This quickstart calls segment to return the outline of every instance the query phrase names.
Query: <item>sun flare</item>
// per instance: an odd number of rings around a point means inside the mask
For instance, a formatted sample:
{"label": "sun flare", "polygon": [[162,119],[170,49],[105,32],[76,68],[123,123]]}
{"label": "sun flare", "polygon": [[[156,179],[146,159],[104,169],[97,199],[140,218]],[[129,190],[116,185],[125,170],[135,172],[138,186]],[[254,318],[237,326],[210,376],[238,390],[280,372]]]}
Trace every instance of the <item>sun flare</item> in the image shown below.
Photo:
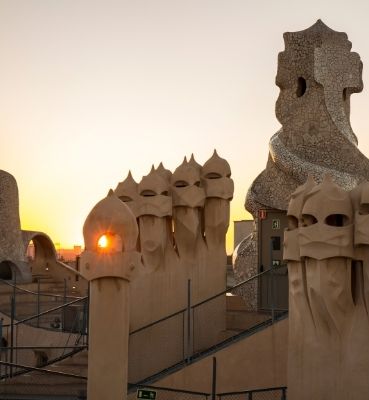
{"label": "sun flare", "polygon": [[106,249],[108,247],[108,243],[109,243],[107,235],[105,235],[105,234],[101,236],[98,241],[98,247],[102,249]]}

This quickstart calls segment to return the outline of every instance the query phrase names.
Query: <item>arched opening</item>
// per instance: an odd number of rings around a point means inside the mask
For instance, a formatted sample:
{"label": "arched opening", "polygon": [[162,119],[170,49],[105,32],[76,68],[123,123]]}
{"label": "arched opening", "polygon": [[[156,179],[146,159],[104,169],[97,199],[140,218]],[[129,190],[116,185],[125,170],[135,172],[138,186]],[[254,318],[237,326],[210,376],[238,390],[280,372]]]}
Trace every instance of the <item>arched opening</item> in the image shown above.
{"label": "arched opening", "polygon": [[26,256],[28,261],[30,262],[34,260],[35,258],[35,246],[33,242],[33,240],[31,240],[28,245],[26,252]]}
{"label": "arched opening", "polygon": [[2,261],[0,264],[0,279],[5,280],[12,280],[13,274],[13,270],[17,268],[15,264],[13,262],[9,261],[5,260],[7,261]]}
{"label": "arched opening", "polygon": [[33,274],[43,274],[48,273],[50,266],[57,258],[56,251],[54,245],[48,236],[43,234],[35,234],[31,239],[27,247],[26,251],[26,255]]}
{"label": "arched opening", "polygon": [[34,255],[33,260],[37,262],[38,261],[42,260],[43,261],[46,259],[56,259],[56,251],[54,245],[50,239],[45,235],[38,234],[33,237],[29,244],[34,246]]}

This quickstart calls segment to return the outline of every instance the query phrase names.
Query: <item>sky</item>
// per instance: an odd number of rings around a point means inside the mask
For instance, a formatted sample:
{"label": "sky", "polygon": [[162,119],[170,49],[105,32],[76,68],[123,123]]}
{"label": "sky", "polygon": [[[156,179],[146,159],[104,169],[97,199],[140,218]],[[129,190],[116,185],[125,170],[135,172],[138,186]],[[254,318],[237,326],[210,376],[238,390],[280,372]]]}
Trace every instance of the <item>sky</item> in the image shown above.
{"label": "sky", "polygon": [[[253,180],[264,168],[267,160],[269,138],[281,127],[273,112],[279,91],[275,84],[278,52],[284,49],[283,32],[306,29],[320,18],[334,30],[346,32],[363,62],[364,92],[351,96],[351,122],[362,152],[369,156],[368,80],[369,48],[369,1],[234,0],[98,0],[0,0],[0,169],[8,171],[17,178],[20,195],[21,228],[46,232],[61,247],[83,244],[82,228],[84,221],[92,207],[123,179],[130,169],[137,182],[162,160],[166,168],[173,170],[193,152],[197,161],[203,164],[215,150],[230,163],[236,192],[231,207],[231,221],[250,218],[243,206],[247,190]],[[229,229],[227,251],[232,252],[233,231]]]}

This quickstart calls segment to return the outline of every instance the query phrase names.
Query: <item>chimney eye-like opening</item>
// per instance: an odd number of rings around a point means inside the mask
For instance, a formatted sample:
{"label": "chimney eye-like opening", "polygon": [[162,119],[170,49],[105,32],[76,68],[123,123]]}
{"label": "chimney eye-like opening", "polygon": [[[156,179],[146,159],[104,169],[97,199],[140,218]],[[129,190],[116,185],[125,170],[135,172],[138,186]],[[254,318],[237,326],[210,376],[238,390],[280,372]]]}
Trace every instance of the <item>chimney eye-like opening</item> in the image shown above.
{"label": "chimney eye-like opening", "polygon": [[120,196],[119,199],[123,202],[130,202],[134,200],[130,197],[128,196]]}
{"label": "chimney eye-like opening", "polygon": [[208,179],[220,179],[222,176],[220,174],[215,172],[211,172],[211,173],[206,174],[205,178]]}
{"label": "chimney eye-like opening", "polygon": [[368,215],[369,213],[369,203],[362,203],[360,206],[359,210],[359,214],[362,215]]}
{"label": "chimney eye-like opening", "polygon": [[346,215],[342,214],[332,214],[328,216],[327,216],[325,220],[325,223],[330,226],[341,227],[346,226],[348,223],[349,219]]}
{"label": "chimney eye-like opening", "polygon": [[188,182],[181,180],[177,181],[176,181],[174,185],[174,186],[178,188],[185,187],[189,186]]}
{"label": "chimney eye-like opening", "polygon": [[313,225],[317,223],[318,222],[316,218],[316,217],[312,216],[314,215],[308,214],[303,214],[302,217],[302,226],[305,227]]}
{"label": "chimney eye-like opening", "polygon": [[293,230],[297,228],[298,228],[298,219],[294,216],[290,215],[289,214],[287,218],[288,220],[288,230]]}
{"label": "chimney eye-like opening", "polygon": [[156,196],[156,193],[154,191],[150,190],[143,190],[140,194],[141,196],[146,197],[151,197]]}

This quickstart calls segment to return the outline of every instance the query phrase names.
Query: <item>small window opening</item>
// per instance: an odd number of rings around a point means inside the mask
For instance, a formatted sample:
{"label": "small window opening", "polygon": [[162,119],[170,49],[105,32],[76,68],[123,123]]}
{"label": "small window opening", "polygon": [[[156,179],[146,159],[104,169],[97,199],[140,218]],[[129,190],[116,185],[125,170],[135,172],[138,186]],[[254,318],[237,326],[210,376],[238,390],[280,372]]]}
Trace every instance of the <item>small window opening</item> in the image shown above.
{"label": "small window opening", "polygon": [[272,238],[271,236],[272,250],[275,251],[280,250],[281,247],[280,238],[279,236],[273,236]]}
{"label": "small window opening", "polygon": [[296,93],[297,97],[301,97],[305,94],[307,86],[306,84],[306,80],[302,77],[299,77],[297,83],[297,88]]}

